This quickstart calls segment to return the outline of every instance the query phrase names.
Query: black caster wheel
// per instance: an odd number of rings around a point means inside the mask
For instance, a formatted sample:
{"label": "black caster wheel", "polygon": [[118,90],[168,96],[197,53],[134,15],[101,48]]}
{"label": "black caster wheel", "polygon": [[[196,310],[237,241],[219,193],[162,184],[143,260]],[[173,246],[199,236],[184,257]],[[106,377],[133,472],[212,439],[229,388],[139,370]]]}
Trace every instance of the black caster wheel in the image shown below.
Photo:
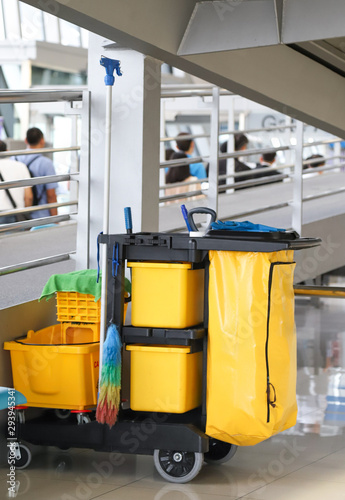
{"label": "black caster wheel", "polygon": [[209,439],[209,451],[204,454],[204,459],[206,463],[213,464],[219,464],[224,463],[230,460],[235,454],[237,450],[237,446],[232,444],[220,441],[216,439]]}
{"label": "black caster wheel", "polygon": [[25,469],[31,463],[32,455],[30,450],[27,446],[20,443],[15,443],[13,448],[10,448],[8,455],[8,462],[10,465],[14,465],[16,469],[20,470],[21,469]]}
{"label": "black caster wheel", "polygon": [[78,413],[77,416],[77,421],[78,425],[81,425],[86,424],[91,422],[91,419],[89,415],[85,413]]}
{"label": "black caster wheel", "polygon": [[178,451],[160,450],[155,450],[153,455],[155,467],[160,475],[167,481],[175,483],[187,483],[196,477],[202,468],[204,458],[203,453]]}
{"label": "black caster wheel", "polygon": [[56,417],[63,420],[69,418],[71,411],[70,410],[62,409],[55,409],[54,412]]}
{"label": "black caster wheel", "polygon": [[23,409],[18,409],[20,410],[16,410],[16,414],[18,423],[23,424],[25,424],[25,413]]}

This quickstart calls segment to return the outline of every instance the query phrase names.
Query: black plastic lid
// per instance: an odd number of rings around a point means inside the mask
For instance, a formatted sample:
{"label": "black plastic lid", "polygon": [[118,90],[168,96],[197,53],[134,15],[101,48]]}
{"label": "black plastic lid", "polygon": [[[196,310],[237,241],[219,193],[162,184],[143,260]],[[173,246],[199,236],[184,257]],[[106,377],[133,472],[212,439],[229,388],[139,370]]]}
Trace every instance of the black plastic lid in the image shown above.
{"label": "black plastic lid", "polygon": [[209,237],[211,238],[234,239],[239,240],[262,241],[293,241],[298,239],[299,237],[298,233],[294,231],[286,231],[264,232],[244,231],[222,230],[214,230],[210,229],[205,235],[205,238]]}

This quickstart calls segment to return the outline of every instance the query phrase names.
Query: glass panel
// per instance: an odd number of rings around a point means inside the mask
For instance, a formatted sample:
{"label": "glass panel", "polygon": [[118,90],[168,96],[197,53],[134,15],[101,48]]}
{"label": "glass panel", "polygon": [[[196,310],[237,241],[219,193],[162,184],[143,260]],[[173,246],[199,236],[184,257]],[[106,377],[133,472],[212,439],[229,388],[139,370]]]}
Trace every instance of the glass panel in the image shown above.
{"label": "glass panel", "polygon": [[21,38],[20,31],[19,19],[18,8],[18,2],[11,0],[2,0],[3,2],[4,16],[4,20],[6,28],[6,38],[10,40],[17,40]]}
{"label": "glass panel", "polygon": [[60,20],[61,42],[64,45],[74,46],[81,47],[80,31],[78,27],[66,21],[62,20]]}
{"label": "glass panel", "polygon": [[59,22],[58,18],[52,15],[47,13],[43,13],[44,18],[45,36],[46,41],[52,43],[60,43],[59,28],[58,24]]}
{"label": "glass panel", "polygon": [[5,38],[4,22],[3,11],[3,7],[2,0],[0,0],[0,40],[4,40]]}
{"label": "glass panel", "polygon": [[20,8],[21,22],[22,38],[25,40],[33,40],[44,41],[44,31],[43,22],[42,11],[31,6],[20,2],[19,5]]}
{"label": "glass panel", "polygon": [[56,86],[57,85],[76,85],[74,86],[86,85],[87,81],[86,73],[70,73],[58,71],[46,68],[42,68],[34,66],[32,68],[32,86],[41,85],[47,86],[50,85]]}

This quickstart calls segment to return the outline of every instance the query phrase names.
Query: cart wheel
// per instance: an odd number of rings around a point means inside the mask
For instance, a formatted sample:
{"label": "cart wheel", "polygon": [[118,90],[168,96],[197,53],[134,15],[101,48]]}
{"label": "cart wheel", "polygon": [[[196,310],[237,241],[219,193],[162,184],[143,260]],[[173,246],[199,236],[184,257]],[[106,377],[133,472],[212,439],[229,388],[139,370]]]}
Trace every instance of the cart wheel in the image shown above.
{"label": "cart wheel", "polygon": [[178,483],[185,483],[196,477],[200,471],[203,464],[203,453],[178,451],[161,450],[155,449],[153,455],[155,467],[160,475],[165,479],[171,482]]}
{"label": "cart wheel", "polygon": [[[31,463],[32,455],[30,449],[25,445],[18,443],[16,443],[14,460],[15,459],[15,465],[16,469],[25,469]],[[10,450],[8,453],[8,461],[9,461],[13,460],[13,455]]]}
{"label": "cart wheel", "polygon": [[78,413],[77,416],[77,421],[78,425],[81,425],[86,424],[91,422],[91,419],[89,415],[84,413]]}
{"label": "cart wheel", "polygon": [[57,418],[58,417],[60,419],[66,419],[70,416],[71,412],[70,410],[64,409],[55,409],[54,412]]}
{"label": "cart wheel", "polygon": [[25,422],[25,414],[24,410],[20,409],[21,410],[17,410],[17,417],[18,421],[20,424],[24,424]]}
{"label": "cart wheel", "polygon": [[230,460],[235,454],[237,450],[237,446],[233,444],[228,443],[215,439],[209,439],[209,451],[204,455],[204,459],[206,463],[213,464],[219,464],[224,463]]}

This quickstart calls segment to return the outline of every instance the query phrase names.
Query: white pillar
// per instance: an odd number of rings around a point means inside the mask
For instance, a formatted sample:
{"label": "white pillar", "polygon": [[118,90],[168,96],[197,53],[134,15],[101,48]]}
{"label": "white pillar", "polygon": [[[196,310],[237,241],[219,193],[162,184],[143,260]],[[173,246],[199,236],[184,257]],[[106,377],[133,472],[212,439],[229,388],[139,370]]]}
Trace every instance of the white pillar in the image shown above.
{"label": "white pillar", "polygon": [[297,143],[295,147],[295,162],[293,178],[293,189],[292,212],[292,228],[300,235],[302,235],[303,217],[303,151],[304,129],[304,123],[300,121],[297,121],[296,134],[296,139]]}
{"label": "white pillar", "polygon": [[[96,35],[90,33],[88,71],[88,82],[91,98],[90,154],[91,165],[90,186],[90,234],[89,247],[91,268],[96,268],[97,235],[102,229],[103,188],[105,149],[105,116],[106,88],[104,83],[105,69],[99,64],[100,56],[121,60],[122,77],[116,75],[112,95],[112,124],[109,227],[109,234],[125,233],[124,207],[130,206],[132,210],[133,231],[158,231],[159,189],[160,102],[161,82],[160,62],[131,50],[113,48],[115,44]],[[84,142],[88,138],[82,138],[82,147]],[[80,191],[80,197],[87,194]]]}

